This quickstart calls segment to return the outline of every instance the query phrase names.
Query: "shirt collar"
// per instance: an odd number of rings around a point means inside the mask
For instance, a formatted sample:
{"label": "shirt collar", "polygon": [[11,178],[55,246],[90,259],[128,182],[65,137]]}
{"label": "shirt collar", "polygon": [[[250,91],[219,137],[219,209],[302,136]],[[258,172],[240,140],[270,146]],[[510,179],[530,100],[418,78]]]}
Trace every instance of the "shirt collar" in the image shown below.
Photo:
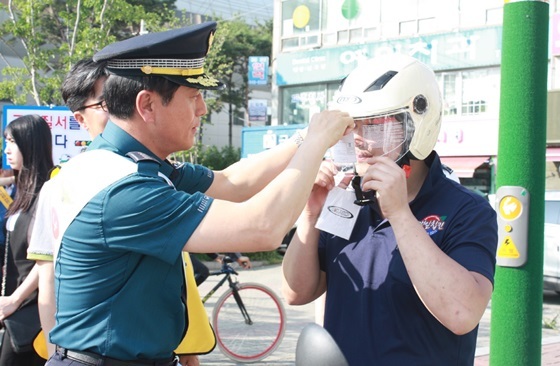
{"label": "shirt collar", "polygon": [[94,140],[87,150],[98,149],[104,149],[109,150],[124,156],[128,153],[134,151],[142,152],[155,158],[160,164],[160,172],[170,177],[174,169],[170,163],[167,160],[163,161],[154,154],[141,143],[128,133],[111,121],[108,122],[103,132],[97,137]]}
{"label": "shirt collar", "polygon": [[429,170],[428,174],[421,188],[416,197],[411,203],[415,202],[418,198],[423,196],[425,194],[431,194],[438,181],[442,179],[447,179],[444,174],[442,168],[440,159],[438,154],[433,150],[430,155],[425,159],[424,158],[424,163],[428,166]]}

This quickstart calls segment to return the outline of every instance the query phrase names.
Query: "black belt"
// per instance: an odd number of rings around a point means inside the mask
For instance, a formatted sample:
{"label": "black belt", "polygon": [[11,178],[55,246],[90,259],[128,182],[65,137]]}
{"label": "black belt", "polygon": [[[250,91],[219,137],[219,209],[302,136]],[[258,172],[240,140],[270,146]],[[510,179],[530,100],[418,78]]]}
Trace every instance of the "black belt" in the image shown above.
{"label": "black belt", "polygon": [[178,361],[177,357],[173,357],[161,360],[143,360],[123,361],[108,357],[105,357],[94,353],[82,351],[73,351],[57,346],[56,347],[56,352],[60,354],[60,355],[69,359],[83,363],[89,366],[149,366],[174,366],[178,365]]}

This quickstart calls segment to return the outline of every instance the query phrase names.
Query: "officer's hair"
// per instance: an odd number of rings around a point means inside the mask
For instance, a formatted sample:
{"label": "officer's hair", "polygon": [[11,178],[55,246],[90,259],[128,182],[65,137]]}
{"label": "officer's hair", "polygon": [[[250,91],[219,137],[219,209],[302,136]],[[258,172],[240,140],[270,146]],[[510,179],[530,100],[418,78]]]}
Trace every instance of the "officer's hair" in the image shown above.
{"label": "officer's hair", "polygon": [[79,61],[71,68],[62,84],[61,91],[63,100],[70,110],[74,112],[77,111],[85,105],[87,99],[95,95],[95,84],[99,78],[104,77],[108,75],[105,69],[106,63],[104,62],[96,63],[90,57]]}
{"label": "officer's hair", "polygon": [[136,105],[136,98],[139,92],[143,90],[153,91],[162,97],[162,102],[165,106],[171,101],[175,93],[179,87],[179,85],[159,76],[129,77],[123,77],[111,74],[105,83],[103,92],[109,114],[120,119],[128,119],[132,117],[135,111]]}

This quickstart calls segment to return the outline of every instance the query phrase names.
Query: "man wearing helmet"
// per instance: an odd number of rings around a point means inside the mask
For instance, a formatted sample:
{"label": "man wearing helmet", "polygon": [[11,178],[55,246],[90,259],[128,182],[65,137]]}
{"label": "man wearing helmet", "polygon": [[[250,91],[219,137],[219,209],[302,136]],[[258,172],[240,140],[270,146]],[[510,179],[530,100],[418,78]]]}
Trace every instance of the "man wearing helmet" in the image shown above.
{"label": "man wearing helmet", "polygon": [[374,58],[363,63],[348,75],[335,96],[331,108],[346,111],[355,119],[354,142],[356,153],[352,185],[355,189],[355,204],[361,205],[348,240],[315,227],[328,194],[335,184],[333,162],[324,163],[283,261],[283,293],[289,304],[303,304],[313,301],[326,291],[324,325],[339,345],[350,365],[473,365],[478,325],[492,294],[497,240],[497,225],[495,212],[485,200],[444,175],[439,157],[434,149],[441,123],[441,96],[433,71],[412,57],[399,55]]}

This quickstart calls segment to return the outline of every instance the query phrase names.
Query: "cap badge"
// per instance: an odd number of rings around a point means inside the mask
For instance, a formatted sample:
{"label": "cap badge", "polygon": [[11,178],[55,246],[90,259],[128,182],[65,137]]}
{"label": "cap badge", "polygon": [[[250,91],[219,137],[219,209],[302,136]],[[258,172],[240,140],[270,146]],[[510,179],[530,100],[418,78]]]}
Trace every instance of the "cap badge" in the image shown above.
{"label": "cap badge", "polygon": [[199,84],[203,86],[210,87],[218,86],[218,82],[216,79],[205,77],[201,75],[202,76],[200,76],[196,78],[186,78],[187,82],[195,84]]}

